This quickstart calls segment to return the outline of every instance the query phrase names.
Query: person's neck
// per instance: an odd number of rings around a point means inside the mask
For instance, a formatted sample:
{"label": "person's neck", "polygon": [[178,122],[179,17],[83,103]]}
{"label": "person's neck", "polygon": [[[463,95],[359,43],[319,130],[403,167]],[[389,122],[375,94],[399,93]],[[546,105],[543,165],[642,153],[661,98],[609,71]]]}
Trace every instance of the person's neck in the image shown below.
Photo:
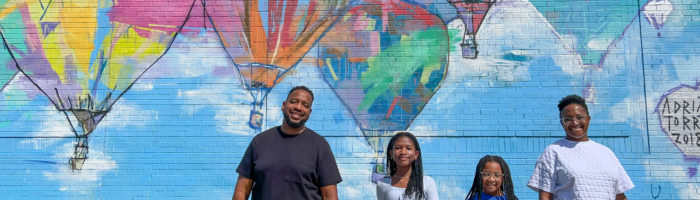
{"label": "person's neck", "polygon": [[288,125],[285,123],[283,123],[281,127],[282,132],[287,135],[296,135],[300,134],[305,131],[306,127],[303,125],[297,128],[292,127]]}
{"label": "person's neck", "polygon": [[579,138],[575,138],[567,135],[566,139],[570,141],[577,142],[584,142],[589,141],[589,138],[586,136]]}
{"label": "person's neck", "polygon": [[405,178],[409,177],[412,171],[412,167],[411,166],[403,167],[397,166],[397,170],[396,172],[393,176],[397,178]]}

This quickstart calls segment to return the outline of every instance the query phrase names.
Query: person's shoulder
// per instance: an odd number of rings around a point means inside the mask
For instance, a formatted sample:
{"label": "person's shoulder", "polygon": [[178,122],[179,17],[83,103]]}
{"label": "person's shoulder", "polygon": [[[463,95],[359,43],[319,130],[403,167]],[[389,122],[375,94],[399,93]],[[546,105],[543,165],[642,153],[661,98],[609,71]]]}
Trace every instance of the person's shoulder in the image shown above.
{"label": "person's shoulder", "polygon": [[378,187],[382,187],[391,186],[391,178],[390,176],[386,176],[377,181],[377,183],[376,183]]}
{"label": "person's shoulder", "polygon": [[279,130],[279,126],[276,126],[259,133],[253,137],[253,140],[259,140],[268,138],[276,136],[278,136],[280,131]]}
{"label": "person's shoulder", "polygon": [[435,181],[432,177],[425,175],[423,177],[424,184],[427,183],[435,184]]}
{"label": "person's shoulder", "polygon": [[614,156],[614,152],[608,147],[604,145],[599,143],[592,140],[589,140],[590,145],[590,149],[593,149],[602,153],[606,153]]}
{"label": "person's shoulder", "polygon": [[304,134],[308,134],[305,136],[313,141],[319,142],[323,143],[328,144],[328,143],[325,138],[311,129],[307,128],[306,129],[304,132]]}
{"label": "person's shoulder", "polygon": [[554,142],[555,143],[550,144],[545,148],[544,152],[555,152],[559,149],[563,148],[569,145],[567,140],[565,139],[561,139]]}

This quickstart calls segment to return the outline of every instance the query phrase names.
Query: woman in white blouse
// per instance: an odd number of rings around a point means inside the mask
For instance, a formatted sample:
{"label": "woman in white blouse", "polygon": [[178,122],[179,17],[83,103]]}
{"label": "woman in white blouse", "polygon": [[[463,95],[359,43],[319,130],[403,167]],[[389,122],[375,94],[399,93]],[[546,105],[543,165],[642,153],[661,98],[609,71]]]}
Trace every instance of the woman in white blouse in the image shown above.
{"label": "woman in white blouse", "polygon": [[561,100],[558,105],[562,127],[566,133],[566,137],[548,146],[540,156],[536,164],[535,169],[528,183],[528,187],[539,192],[539,200],[562,199],[606,199],[627,200],[624,192],[635,187],[630,178],[613,152],[607,147],[589,139],[587,133],[590,118],[587,106],[584,99],[576,95],[569,95]]}
{"label": "woman in white blouse", "polygon": [[430,176],[423,176],[421,151],[420,146],[415,136],[408,132],[397,132],[391,139],[387,148],[387,153],[388,175],[377,182],[376,191],[378,200],[438,200],[437,188],[435,182]]}

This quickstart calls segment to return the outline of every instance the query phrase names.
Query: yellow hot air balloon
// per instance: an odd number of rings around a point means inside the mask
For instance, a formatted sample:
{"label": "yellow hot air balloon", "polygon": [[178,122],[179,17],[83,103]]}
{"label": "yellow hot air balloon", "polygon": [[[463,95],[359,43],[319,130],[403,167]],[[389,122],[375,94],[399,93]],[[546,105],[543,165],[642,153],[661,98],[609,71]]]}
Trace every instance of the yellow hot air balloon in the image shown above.
{"label": "yellow hot air balloon", "polygon": [[[76,136],[76,142],[74,154],[69,161],[73,170],[80,170],[87,158],[88,150],[88,137],[114,104],[169,48],[178,32],[186,21],[195,1],[183,1],[97,0],[46,1],[34,0],[9,0],[0,3],[0,27],[13,27],[15,32],[19,30],[20,34],[10,34],[6,29],[1,29],[5,47],[14,47],[26,45],[25,51],[21,51],[17,48],[9,48],[9,54],[17,64],[18,70],[23,74],[45,95],[58,110],[64,113]],[[164,7],[168,7],[168,12],[160,12]],[[4,20],[13,17],[21,20]]]}

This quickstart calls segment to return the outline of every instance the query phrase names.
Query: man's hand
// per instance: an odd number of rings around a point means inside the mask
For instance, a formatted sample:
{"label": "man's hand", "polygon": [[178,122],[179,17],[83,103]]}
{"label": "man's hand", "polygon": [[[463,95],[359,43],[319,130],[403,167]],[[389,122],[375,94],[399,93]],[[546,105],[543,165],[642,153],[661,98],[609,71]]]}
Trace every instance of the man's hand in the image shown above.
{"label": "man's hand", "polygon": [[252,189],[253,183],[254,182],[252,179],[239,175],[238,178],[235,188],[234,193],[232,200],[247,200],[249,196]]}

